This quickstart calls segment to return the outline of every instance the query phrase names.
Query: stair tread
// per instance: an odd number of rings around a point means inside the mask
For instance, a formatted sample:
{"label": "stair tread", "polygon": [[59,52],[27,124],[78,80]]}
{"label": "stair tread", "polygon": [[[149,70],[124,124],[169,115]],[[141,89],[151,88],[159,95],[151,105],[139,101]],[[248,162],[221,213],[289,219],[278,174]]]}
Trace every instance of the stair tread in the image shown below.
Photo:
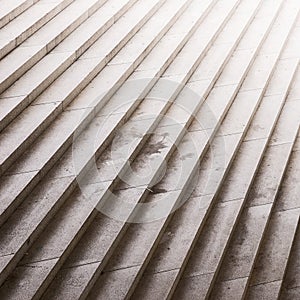
{"label": "stair tread", "polygon": [[[64,118],[67,122],[69,122],[73,119],[72,124],[75,124],[74,125],[80,121],[80,115],[84,114],[81,112],[79,113],[74,111],[71,113],[67,113],[62,115],[60,119],[56,122],[58,127]],[[32,166],[27,159],[27,163],[16,164],[16,167],[13,167],[12,170],[9,170],[8,174],[16,174],[32,170]],[[121,75],[124,68],[129,68],[125,65],[118,66],[111,66],[107,69],[112,69],[112,71],[116,71],[118,67],[121,71]],[[106,89],[112,86],[115,82],[113,79],[113,82],[108,81],[109,85]],[[30,163],[30,159],[34,161],[35,161],[34,153],[33,151],[33,156],[29,157],[29,161]],[[108,79],[111,76],[112,72],[106,72],[107,74],[106,75]],[[92,95],[88,94],[87,94],[84,99],[87,100]],[[41,145],[42,147],[46,146],[39,142],[36,146]],[[54,126],[54,131],[52,131],[52,135],[54,134],[55,136],[55,128]],[[63,140],[58,143],[64,143],[64,138]],[[65,133],[69,134],[72,132],[68,131]],[[45,136],[46,140],[47,138],[47,133]],[[50,158],[46,156],[46,160]],[[103,80],[100,75],[100,80]],[[37,146],[37,151],[37,153],[39,149]],[[51,145],[50,149],[54,147],[52,146]],[[94,99],[96,95],[92,98]],[[93,85],[93,82],[90,84]],[[75,114],[75,118],[73,117]],[[72,164],[72,160],[70,163]],[[84,66],[86,63],[85,61]],[[92,88],[91,91],[93,91]],[[39,105],[36,106],[39,107]],[[77,114],[77,119],[76,117]],[[25,156],[26,158],[26,153]]]}
{"label": "stair tread", "polygon": [[[240,292],[241,286],[237,278],[247,277],[247,273],[240,273],[246,266],[251,265],[250,258],[245,259],[245,256],[252,248],[250,243],[259,242],[262,237],[258,235],[259,231],[259,221],[264,222],[266,215],[270,210],[270,205],[261,206],[250,208],[245,214],[244,218],[248,217],[247,221],[250,222],[245,225],[240,221],[241,230],[243,231],[236,235],[236,250],[229,248],[228,256],[227,260],[231,259],[224,268],[220,272],[222,275],[222,280],[216,289],[216,293],[212,296],[217,298],[221,295],[226,295],[230,298],[231,293],[236,293]],[[165,245],[162,244],[161,250],[153,257],[151,262],[146,271],[145,280],[141,282],[140,291],[151,290],[151,284],[149,289],[146,290],[149,274],[155,274],[159,272],[165,272],[169,270],[176,269],[178,273],[183,262],[181,261],[186,258],[179,253],[177,253],[175,245],[182,244],[182,237],[186,237],[187,234],[179,233],[171,227],[166,232],[175,233],[175,237],[172,237],[170,242],[165,242]],[[176,222],[173,223],[176,229],[179,222],[179,229],[186,226],[186,231],[191,233],[191,227],[188,223],[181,226],[176,215]],[[234,286],[227,290],[223,290],[222,285],[228,286],[229,280]],[[229,120],[228,124],[232,124],[232,118],[228,115],[222,125],[226,124],[226,120]],[[289,150],[290,150],[290,145],[282,145]],[[259,190],[263,190],[262,187],[268,186],[265,182],[262,186]],[[241,254],[241,261],[238,260],[238,254]],[[240,248],[243,241],[245,249]],[[196,206],[192,202],[191,208]],[[235,287],[236,283],[237,290],[232,291]],[[224,134],[224,129],[220,131]],[[209,195],[211,199],[214,195]],[[186,214],[191,216],[191,212]],[[201,198],[197,201],[201,202]],[[167,247],[169,251],[165,251]],[[171,251],[175,251],[172,255]],[[173,257],[175,261],[171,261]],[[240,112],[240,109],[235,111]],[[185,220],[187,218],[181,217]],[[251,223],[252,218],[254,221]],[[232,275],[231,272],[235,272]],[[237,281],[233,281],[234,278]],[[176,277],[174,279],[175,282]]]}
{"label": "stair tread", "polygon": [[288,298],[288,296],[293,294],[295,292],[299,291],[299,274],[297,270],[298,270],[299,266],[299,226],[296,233],[294,243],[291,251],[286,274],[283,281],[283,288],[281,294],[281,298],[279,299],[284,299],[284,297]]}
{"label": "stair tread", "polygon": [[2,39],[6,38],[9,40],[18,38],[18,36],[22,34],[24,29],[30,28],[30,26],[34,25],[42,18],[54,8],[59,4],[63,2],[63,0],[51,1],[43,0],[33,5],[20,16],[11,22],[1,30]]}

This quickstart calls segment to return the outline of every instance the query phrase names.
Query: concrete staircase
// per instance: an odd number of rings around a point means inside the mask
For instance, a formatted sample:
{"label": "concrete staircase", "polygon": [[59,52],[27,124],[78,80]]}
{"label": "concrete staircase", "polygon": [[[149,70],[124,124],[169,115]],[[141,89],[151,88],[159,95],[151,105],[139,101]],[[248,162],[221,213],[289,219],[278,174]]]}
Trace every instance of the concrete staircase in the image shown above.
{"label": "concrete staircase", "polygon": [[300,4],[297,0],[12,0],[0,6],[0,292],[0,299],[275,299],[298,299],[300,294],[299,253],[300,177],[300,65]]}

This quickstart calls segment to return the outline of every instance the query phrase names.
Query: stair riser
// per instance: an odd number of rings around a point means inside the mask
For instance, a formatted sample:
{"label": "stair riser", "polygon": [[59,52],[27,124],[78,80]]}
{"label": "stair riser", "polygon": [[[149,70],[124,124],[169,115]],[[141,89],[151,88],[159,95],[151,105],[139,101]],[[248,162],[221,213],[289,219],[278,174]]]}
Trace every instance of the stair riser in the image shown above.
{"label": "stair riser", "polygon": [[[0,207],[0,294],[6,299],[141,299],[211,299],[228,298],[253,299],[268,296],[275,298],[296,293],[281,293],[282,286],[296,285],[290,275],[285,278],[292,251],[299,222],[296,186],[290,188],[297,179],[299,166],[294,164],[299,143],[298,91],[295,87],[299,76],[298,61],[295,57],[297,29],[291,35],[299,5],[293,0],[233,0],[227,1],[206,0],[201,4],[195,0],[101,0],[55,0],[50,5],[33,7],[4,30],[5,34],[15,25],[20,38],[29,39],[22,46],[17,46],[17,39],[8,45],[14,49],[0,64],[6,72],[0,81],[0,97],[4,104],[0,114],[0,137],[2,146],[0,168],[2,200]],[[28,27],[59,2],[72,2],[73,9],[62,12],[44,25],[41,20],[31,28],[24,28],[28,37],[21,35],[22,23],[31,11],[34,18],[26,21]],[[24,10],[37,0],[11,0],[0,15],[0,21],[13,16],[22,5]],[[1,94],[1,85],[14,73],[21,78]],[[179,87],[166,88],[163,80],[180,82]],[[198,98],[192,102],[185,88],[198,93]],[[130,200],[123,211],[117,199]],[[186,104],[187,112],[181,113],[179,108]],[[296,264],[290,273],[295,277]],[[75,17],[78,25],[73,29]],[[151,205],[145,210],[144,203]],[[92,6],[99,5],[94,12]],[[96,16],[89,18],[97,10]]]}
{"label": "stair riser", "polygon": [[270,213],[266,221],[264,229],[259,243],[257,247],[255,257],[253,261],[252,267],[247,278],[247,282],[245,286],[244,292],[242,298],[242,300],[246,299],[248,290],[249,290],[250,284],[250,280],[253,273],[254,267],[256,264],[258,257],[259,252],[261,248],[267,232],[267,229],[269,226],[272,214],[274,211],[275,202],[281,185],[289,163],[291,156],[293,147],[294,147],[296,140],[296,135],[294,142],[291,146],[289,154],[285,162],[285,168],[283,172],[280,176],[279,184],[274,194],[274,198],[272,200],[272,205]]}
{"label": "stair riser", "polygon": [[[75,237],[72,243],[74,242],[75,246],[80,239],[86,230],[87,228],[85,225],[87,221],[89,225],[96,215],[95,211],[93,211],[84,224],[84,226],[77,232],[78,236]],[[153,127],[156,127],[156,123],[159,121],[156,121],[155,123],[151,128],[150,132],[154,131],[153,130]],[[176,90],[175,95],[171,98],[177,98],[175,97],[180,91],[180,90]],[[135,150],[132,155],[134,156],[137,154]],[[60,261],[64,262],[65,258],[63,257],[62,258]],[[142,144],[146,142],[146,140],[144,140],[143,139]],[[106,192],[103,197],[104,198],[106,198]],[[139,144],[138,148],[143,146]],[[71,243],[70,247],[73,248],[72,244]],[[179,136],[179,140],[180,138],[182,136]],[[127,165],[123,166],[126,167],[127,167]],[[63,256],[65,256],[65,252],[64,254]],[[144,135],[147,136],[147,135],[148,134]],[[86,290],[85,294],[87,292]],[[47,280],[48,282],[48,277]],[[169,101],[168,103],[170,103]],[[113,184],[114,186],[114,183]],[[69,256],[69,253],[68,254]]]}
{"label": "stair riser", "polygon": [[66,70],[76,59],[75,55],[71,55],[67,60],[62,63],[56,71],[57,72],[53,73],[49,76],[34,89],[31,93],[21,100],[19,104],[0,120],[0,132],[6,128],[12,121],[35,100],[49,85],[54,82],[54,80]]}
{"label": "stair riser", "polygon": [[[234,152],[226,166],[226,169],[219,184],[213,199],[212,200],[212,206],[217,199],[220,192],[222,186],[228,173],[231,168],[234,161],[238,153],[238,150],[242,144],[242,143],[246,136],[254,117],[257,110],[263,98],[264,92],[262,94],[256,105],[246,126],[236,147]],[[202,230],[207,219],[207,215],[203,221],[203,222],[199,228],[191,246],[188,251],[185,260],[182,264],[182,268],[180,269],[172,287],[169,294],[167,299],[171,299],[179,282],[193,250],[198,239],[201,234]],[[285,101],[283,101],[274,123],[271,130],[273,133],[278,120],[282,109]],[[211,208],[206,214],[209,215]],[[219,274],[219,270],[215,273]],[[226,253],[226,250],[223,252]],[[210,285],[213,286],[213,284]]]}
{"label": "stair riser", "polygon": [[[199,159],[193,167],[189,176],[189,178],[186,182],[182,190],[183,191],[178,198],[174,203],[174,207],[179,203],[180,203],[183,198],[186,191],[190,186],[193,182],[195,174],[199,168],[201,162],[211,142],[214,138],[221,124],[229,110],[231,105],[233,102],[237,92],[239,92],[237,88],[236,91],[229,102],[220,119],[216,127],[209,138],[202,154]],[[134,292],[134,291],[143,275],[144,272],[150,260],[158,246],[165,231],[171,220],[173,215],[171,213],[165,221],[163,226],[157,236],[154,242],[152,247],[138,272],[132,285],[129,291],[126,299],[130,299]],[[170,290],[167,299],[171,299],[174,292],[176,288],[176,285],[179,281],[181,276],[184,269],[182,268],[181,272],[179,273],[177,278]],[[232,165],[233,158],[230,162]]]}
{"label": "stair riser", "polygon": [[[150,250],[149,259],[147,258],[145,261],[145,266],[144,264],[141,268],[141,270],[137,275],[136,280],[133,284],[131,289],[128,293],[128,298],[130,298],[138,282],[138,281],[142,274],[147,264],[147,261],[149,261],[152,255],[151,256],[152,250],[151,252]],[[193,178],[193,175],[196,169],[197,171],[197,163],[193,170],[191,174],[190,180]],[[231,105],[229,105],[227,109],[225,111],[223,117],[225,116],[230,106]],[[238,89],[241,85],[243,81],[243,79],[242,79],[239,86],[236,91],[237,94]],[[235,97],[235,95],[234,95],[231,100],[230,103],[231,104],[233,101]],[[156,242],[159,243],[159,236]],[[153,251],[155,251],[155,247],[156,249],[155,245],[153,248],[154,249]],[[159,233],[162,234],[163,232],[163,231]],[[180,198],[178,201],[180,202]],[[187,184],[188,187],[188,182]],[[167,222],[166,225],[167,227]],[[220,121],[219,123],[221,123]]]}
{"label": "stair riser", "polygon": [[[284,270],[282,279],[284,279],[286,276],[287,272],[287,268],[291,259],[291,255],[292,249],[296,241],[296,232],[297,228],[299,228],[300,221],[300,217],[299,216],[298,223],[295,228],[295,232],[293,241],[292,241],[290,249],[287,256],[288,258],[286,265]],[[280,284],[279,292],[277,296],[277,299],[280,299],[280,296],[282,293],[284,281],[282,280]]]}

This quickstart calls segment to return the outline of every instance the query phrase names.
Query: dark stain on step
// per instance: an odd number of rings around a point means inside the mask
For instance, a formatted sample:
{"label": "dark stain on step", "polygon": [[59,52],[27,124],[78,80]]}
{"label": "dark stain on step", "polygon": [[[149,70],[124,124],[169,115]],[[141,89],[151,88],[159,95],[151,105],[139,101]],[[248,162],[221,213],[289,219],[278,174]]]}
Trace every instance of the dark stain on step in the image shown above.
{"label": "dark stain on step", "polygon": [[153,194],[158,194],[165,193],[168,191],[166,189],[162,189],[154,186],[154,187],[151,188],[152,195]]}
{"label": "dark stain on step", "polygon": [[[159,141],[155,143],[152,143],[150,142],[145,145],[141,153],[135,158],[134,163],[131,168],[135,171],[141,168],[145,167],[146,164],[150,162],[148,161],[151,160],[151,156],[155,154],[161,154],[161,150],[168,147],[164,142],[164,137]],[[149,136],[153,136],[153,134]]]}
{"label": "dark stain on step", "polygon": [[167,146],[164,142],[164,137],[162,140],[155,143],[151,143],[147,144],[143,152],[144,155],[149,156],[155,154],[160,154],[162,149],[166,148]]}

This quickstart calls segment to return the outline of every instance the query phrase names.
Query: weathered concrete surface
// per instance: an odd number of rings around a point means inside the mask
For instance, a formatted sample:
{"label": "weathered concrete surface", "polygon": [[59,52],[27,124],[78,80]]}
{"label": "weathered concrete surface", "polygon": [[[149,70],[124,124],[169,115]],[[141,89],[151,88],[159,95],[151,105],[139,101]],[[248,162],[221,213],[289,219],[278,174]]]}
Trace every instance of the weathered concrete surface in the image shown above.
{"label": "weathered concrete surface", "polygon": [[297,0],[98,0],[12,0],[0,6],[0,294],[1,299],[180,299],[300,299],[299,249],[300,181],[300,72],[299,68],[300,4]]}

